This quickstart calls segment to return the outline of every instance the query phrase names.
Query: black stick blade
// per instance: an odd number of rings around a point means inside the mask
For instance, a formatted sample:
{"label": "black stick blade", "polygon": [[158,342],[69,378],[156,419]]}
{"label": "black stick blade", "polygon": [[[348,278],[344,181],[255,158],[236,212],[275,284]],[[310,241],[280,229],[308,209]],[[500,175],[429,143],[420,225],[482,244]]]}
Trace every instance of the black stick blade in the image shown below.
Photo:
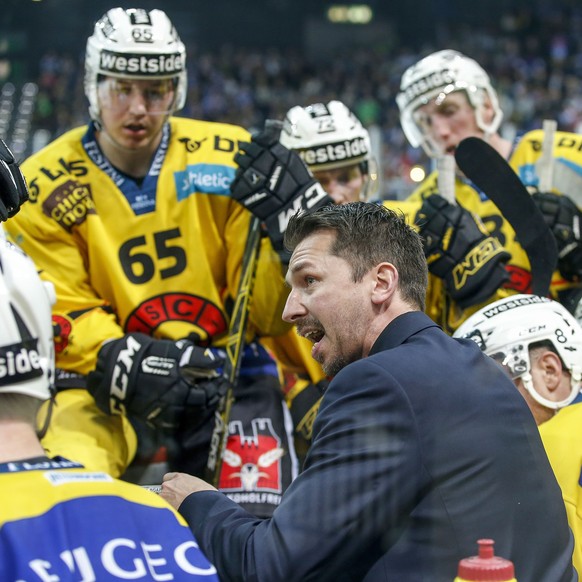
{"label": "black stick blade", "polygon": [[552,275],[557,266],[558,254],[556,242],[540,211],[527,190],[506,160],[491,146],[482,139],[475,137],[469,137],[460,142],[455,152],[455,158],[458,166],[465,175],[470,180],[491,199],[514,230],[518,241],[524,249],[529,259],[532,278],[532,294],[548,296]]}

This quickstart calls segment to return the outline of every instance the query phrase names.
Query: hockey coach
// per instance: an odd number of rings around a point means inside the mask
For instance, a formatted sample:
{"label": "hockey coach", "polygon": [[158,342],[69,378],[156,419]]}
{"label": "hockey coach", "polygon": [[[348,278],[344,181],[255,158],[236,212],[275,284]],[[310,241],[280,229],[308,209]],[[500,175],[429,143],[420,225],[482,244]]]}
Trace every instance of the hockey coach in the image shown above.
{"label": "hockey coach", "polygon": [[357,581],[452,582],[460,559],[473,554],[477,538],[494,538],[497,553],[513,561],[518,582],[572,582],[578,579],[572,564],[573,539],[567,523],[564,505],[532,416],[523,399],[499,366],[482,353],[474,341],[449,338],[423,311],[428,273],[420,237],[396,213],[375,204],[357,202],[293,216],[286,230],[285,243],[292,252],[287,275],[290,292],[282,318],[295,324],[299,333],[313,342],[312,355],[333,378],[325,394],[313,430],[313,441],[303,471],[291,486],[271,518],[259,520],[200,479],[179,473],[168,473],[161,493],[186,519],[202,548],[224,580],[251,582]]}

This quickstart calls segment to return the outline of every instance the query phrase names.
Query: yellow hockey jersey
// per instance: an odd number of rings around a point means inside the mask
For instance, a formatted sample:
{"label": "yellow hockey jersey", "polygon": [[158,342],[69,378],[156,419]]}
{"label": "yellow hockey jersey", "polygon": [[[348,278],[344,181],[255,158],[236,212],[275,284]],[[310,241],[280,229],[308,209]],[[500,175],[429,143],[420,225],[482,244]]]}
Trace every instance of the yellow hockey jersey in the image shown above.
{"label": "yellow hockey jersey", "polygon": [[[139,185],[110,166],[97,145],[92,127],[73,129],[24,162],[21,167],[30,187],[31,200],[6,227],[13,238],[33,259],[44,277],[55,283],[57,298],[53,318],[56,334],[56,358],[63,387],[78,384],[80,380],[71,374],[87,374],[95,365],[97,352],[104,340],[119,337],[128,332],[141,332],[160,338],[177,339],[192,336],[202,344],[224,346],[229,320],[229,306],[236,295],[251,214],[230,197],[229,186],[237,169],[232,158],[240,141],[249,141],[249,133],[237,126],[171,117],[147,178]],[[278,257],[264,237],[254,288],[248,336],[279,334],[290,328],[280,319],[286,295]]]}
{"label": "yellow hockey jersey", "polygon": [[[136,453],[136,435],[126,417],[108,416],[99,410],[85,388],[85,377],[94,367],[102,342],[135,331],[166,339],[190,338],[202,345],[221,347],[225,345],[231,308],[236,296],[251,214],[230,197],[229,187],[237,169],[233,158],[239,142],[251,139],[247,131],[237,126],[174,117],[164,126],[162,138],[147,176],[140,184],[112,167],[99,148],[92,125],[71,130],[21,164],[30,189],[30,200],[6,226],[9,235],[33,258],[43,278],[54,282],[57,298],[53,311],[58,389],[68,388],[59,392],[43,444],[51,456],[60,455],[80,462],[90,468],[121,476]],[[262,238],[246,338],[284,333],[291,327],[280,319],[287,293],[278,257],[267,238]],[[38,421],[42,427],[48,410],[45,405]]]}
{"label": "yellow hockey jersey", "polygon": [[573,556],[573,563],[579,574],[582,575],[582,402],[563,408],[550,420],[540,425],[539,429],[542,440],[553,470],[561,489],[565,504],[569,524],[574,536],[575,544]]}

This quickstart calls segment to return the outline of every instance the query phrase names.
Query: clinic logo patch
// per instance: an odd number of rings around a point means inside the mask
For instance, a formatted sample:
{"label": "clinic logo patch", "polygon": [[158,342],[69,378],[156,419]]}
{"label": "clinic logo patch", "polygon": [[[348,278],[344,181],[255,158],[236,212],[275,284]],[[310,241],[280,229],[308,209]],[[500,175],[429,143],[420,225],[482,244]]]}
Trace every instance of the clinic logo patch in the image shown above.
{"label": "clinic logo patch", "polygon": [[72,231],[73,227],[78,226],[84,222],[89,214],[96,214],[94,202],[92,197],[90,184],[82,184],[73,180],[69,180],[54,190],[42,204],[43,212],[45,215],[52,219],[68,232]]}
{"label": "clinic logo patch", "polygon": [[184,293],[165,293],[148,299],[141,303],[128,317],[125,326],[125,332],[139,332],[149,335],[164,322],[173,321],[179,321],[191,323],[205,333],[198,335],[205,336],[207,340],[227,330],[227,324],[224,314],[217,306],[196,295]]}
{"label": "clinic logo patch", "polygon": [[232,421],[229,425],[229,434],[224,454],[219,483],[219,489],[230,492],[238,491],[243,492],[267,492],[282,494],[281,465],[281,459],[285,453],[281,445],[281,439],[276,435],[270,418],[254,418],[251,422],[251,435],[245,435],[241,421]]}
{"label": "clinic logo patch", "polygon": [[174,175],[178,201],[182,201],[192,194],[198,193],[202,193],[222,195],[230,195],[230,185],[234,178],[235,174],[235,170],[233,167],[216,164],[201,164],[188,165],[185,171],[175,172]]}

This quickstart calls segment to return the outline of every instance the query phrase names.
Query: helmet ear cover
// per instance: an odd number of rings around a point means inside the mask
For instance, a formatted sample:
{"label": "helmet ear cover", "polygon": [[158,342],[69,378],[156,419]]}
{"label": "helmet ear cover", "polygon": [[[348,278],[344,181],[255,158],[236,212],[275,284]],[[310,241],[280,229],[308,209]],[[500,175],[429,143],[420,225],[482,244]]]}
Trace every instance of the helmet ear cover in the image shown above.
{"label": "helmet ear cover", "polygon": [[[536,401],[547,408],[558,409],[570,404],[580,392],[582,384],[582,329],[577,321],[560,303],[546,298],[533,295],[514,295],[489,304],[468,318],[454,333],[454,337],[472,339],[478,344],[483,352],[501,364],[514,381],[521,378],[526,389]],[[546,399],[535,390],[531,373],[531,363],[530,350],[541,347],[545,347],[559,356],[563,367],[570,375],[570,393],[564,400],[556,402]]]}
{"label": "helmet ear cover", "polygon": [[160,10],[129,9],[115,8],[108,11],[95,25],[93,34],[87,40],[85,59],[85,93],[89,103],[89,111],[93,120],[100,122],[100,109],[98,97],[98,86],[104,77],[111,77],[146,80],[175,79],[175,96],[169,114],[181,109],[185,105],[187,90],[186,51],[173,25],[165,13]]}
{"label": "helmet ear cover", "polygon": [[[417,110],[435,99],[443,100],[448,94],[459,91],[463,91],[475,112],[476,123],[486,136],[492,135],[498,130],[503,118],[497,95],[485,70],[474,60],[455,50],[442,50],[429,55],[407,69],[402,76],[400,90],[395,99],[400,111],[400,119],[403,130],[410,144],[414,147],[422,147],[430,157],[437,157],[443,154],[442,148],[435,141],[425,127],[418,123]],[[492,115],[486,115],[486,104],[492,111]]]}

